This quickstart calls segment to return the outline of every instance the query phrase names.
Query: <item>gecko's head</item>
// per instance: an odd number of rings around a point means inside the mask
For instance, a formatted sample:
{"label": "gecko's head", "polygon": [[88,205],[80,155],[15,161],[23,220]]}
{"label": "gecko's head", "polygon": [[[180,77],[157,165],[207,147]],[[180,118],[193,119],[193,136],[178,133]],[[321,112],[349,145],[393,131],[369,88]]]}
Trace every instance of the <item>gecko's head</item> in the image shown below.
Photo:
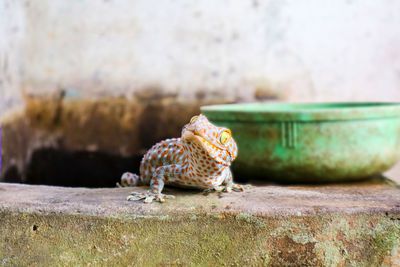
{"label": "gecko's head", "polygon": [[212,158],[218,163],[229,166],[231,163],[237,156],[238,151],[236,143],[232,137],[229,129],[223,127],[219,127],[212,124],[208,120],[203,114],[191,118],[190,122],[183,127],[181,139],[187,146],[192,154],[199,153],[210,156]]}

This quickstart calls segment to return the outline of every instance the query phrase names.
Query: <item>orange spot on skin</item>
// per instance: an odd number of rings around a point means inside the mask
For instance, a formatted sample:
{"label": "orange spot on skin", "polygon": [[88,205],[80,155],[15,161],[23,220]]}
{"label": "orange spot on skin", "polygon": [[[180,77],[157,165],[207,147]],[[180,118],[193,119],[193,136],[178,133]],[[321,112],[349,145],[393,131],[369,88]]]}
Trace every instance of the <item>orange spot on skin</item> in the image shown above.
{"label": "orange spot on skin", "polygon": [[207,183],[211,185],[213,183],[211,181]]}

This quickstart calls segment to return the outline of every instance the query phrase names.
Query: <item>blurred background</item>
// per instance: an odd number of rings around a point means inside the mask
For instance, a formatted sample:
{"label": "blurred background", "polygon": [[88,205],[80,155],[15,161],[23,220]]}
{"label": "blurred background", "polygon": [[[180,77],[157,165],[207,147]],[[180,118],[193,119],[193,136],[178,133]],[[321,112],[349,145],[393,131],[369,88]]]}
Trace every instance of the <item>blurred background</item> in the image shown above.
{"label": "blurred background", "polygon": [[0,109],[2,148],[2,163],[0,181],[77,186],[114,186],[123,171],[136,171],[141,157],[146,150],[161,139],[180,136],[181,127],[205,104],[265,101],[306,102],[379,101],[400,101],[400,2],[393,0],[338,0],[329,2],[314,0],[306,1],[248,0],[202,1],[176,0],[0,0]]}

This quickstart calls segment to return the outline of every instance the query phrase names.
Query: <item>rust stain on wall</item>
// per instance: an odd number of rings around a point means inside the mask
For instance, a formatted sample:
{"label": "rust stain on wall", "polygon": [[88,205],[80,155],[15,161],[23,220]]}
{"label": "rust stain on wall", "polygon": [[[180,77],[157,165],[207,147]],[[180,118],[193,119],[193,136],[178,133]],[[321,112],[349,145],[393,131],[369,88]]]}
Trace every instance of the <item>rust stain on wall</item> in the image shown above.
{"label": "rust stain on wall", "polygon": [[[173,94],[163,94],[161,89],[153,87],[135,93],[132,99],[112,97],[96,99],[66,99],[64,92],[51,96],[26,96],[25,110],[10,117],[2,123],[2,138],[5,144],[2,149],[2,159],[3,165],[0,181],[41,183],[43,178],[47,184],[52,184],[49,177],[57,172],[65,172],[65,168],[82,168],[81,173],[86,173],[85,179],[99,179],[99,177],[92,177],[94,172],[88,172],[85,168],[94,168],[98,165],[103,168],[108,164],[112,168],[119,170],[128,166],[131,159],[132,165],[131,170],[135,170],[141,157],[150,146],[163,139],[180,136],[181,129],[189,120],[192,116],[200,112],[200,106],[206,104],[213,104],[217,102],[196,100],[190,101],[184,101]],[[53,166],[65,166],[57,170]],[[88,181],[87,186],[91,186],[95,184]],[[79,175],[79,170],[70,175]],[[116,182],[120,173],[116,173]],[[106,185],[112,185],[110,180]],[[114,168],[116,164],[121,167]]]}

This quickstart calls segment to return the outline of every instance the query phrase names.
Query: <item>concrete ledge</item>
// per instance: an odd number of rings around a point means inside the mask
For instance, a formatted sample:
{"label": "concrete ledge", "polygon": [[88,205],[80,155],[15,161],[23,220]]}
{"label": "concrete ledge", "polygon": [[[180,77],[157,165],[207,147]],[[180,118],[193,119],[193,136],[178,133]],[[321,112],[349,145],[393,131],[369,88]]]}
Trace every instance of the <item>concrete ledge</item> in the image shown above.
{"label": "concrete ledge", "polygon": [[204,194],[198,191],[191,191],[168,188],[167,192],[178,197],[163,204],[156,203],[126,202],[125,197],[131,190],[144,190],[144,188],[119,188],[101,189],[69,188],[0,183],[0,262],[6,265],[29,265],[37,263],[41,265],[111,264],[124,265],[248,265],[264,266],[277,265],[306,265],[341,266],[346,265],[375,266],[380,265],[395,266],[400,263],[400,188],[383,180],[379,181],[344,185],[314,186],[283,186],[261,185],[242,193]]}

